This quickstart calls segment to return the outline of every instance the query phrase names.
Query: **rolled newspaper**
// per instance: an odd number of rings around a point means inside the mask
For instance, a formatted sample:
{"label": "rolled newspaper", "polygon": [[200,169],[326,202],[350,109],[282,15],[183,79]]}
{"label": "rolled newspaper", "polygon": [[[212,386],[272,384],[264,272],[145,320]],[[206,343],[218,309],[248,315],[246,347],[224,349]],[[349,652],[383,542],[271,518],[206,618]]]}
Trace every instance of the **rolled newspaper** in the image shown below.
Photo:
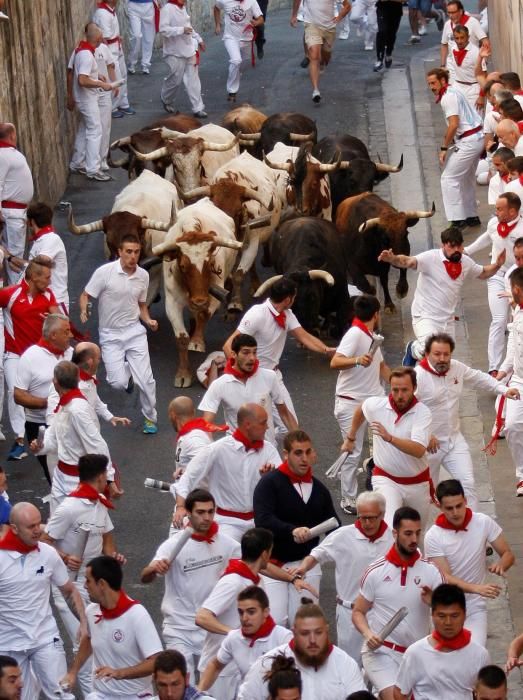
{"label": "rolled newspaper", "polygon": [[331,517],[331,518],[309,529],[310,535],[309,539],[313,539],[331,530],[338,528],[339,524],[335,517]]}
{"label": "rolled newspaper", "polygon": [[378,334],[373,334],[372,336],[372,340],[371,345],[369,349],[368,354],[374,356],[377,350],[382,346],[384,341],[384,337],[382,335]]}
{"label": "rolled newspaper", "polygon": [[169,561],[172,562],[178,555],[187,542],[194,533],[193,527],[185,527],[179,536],[170,557]]}
{"label": "rolled newspaper", "polygon": [[349,453],[344,451],[340,455],[336,460],[326,472],[326,476],[329,478],[336,478],[338,475],[349,455]]}
{"label": "rolled newspaper", "polygon": [[382,640],[386,640],[389,636],[394,630],[408,614],[408,610],[407,607],[402,607],[397,611],[383,627],[378,634],[378,635]]}
{"label": "rolled newspaper", "polygon": [[171,483],[151,478],[146,478],[144,481],[144,486],[147,488],[156,489],[161,491],[168,492],[171,490]]}
{"label": "rolled newspaper", "polygon": [[[79,529],[75,545],[67,554],[71,555],[83,560],[85,551],[90,533],[90,529],[82,525]],[[69,579],[74,582],[78,579],[79,570],[75,571],[69,570]]]}

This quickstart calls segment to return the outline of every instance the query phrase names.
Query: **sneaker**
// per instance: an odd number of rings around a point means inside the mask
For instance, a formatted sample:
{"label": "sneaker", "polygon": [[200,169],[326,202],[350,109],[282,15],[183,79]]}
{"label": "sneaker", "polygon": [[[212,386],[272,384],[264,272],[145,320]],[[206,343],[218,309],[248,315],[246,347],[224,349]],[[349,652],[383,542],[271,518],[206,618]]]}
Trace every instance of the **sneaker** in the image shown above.
{"label": "sneaker", "polygon": [[314,89],[312,94],[312,98],[313,102],[318,103],[319,103],[321,99],[321,95],[318,89]]}
{"label": "sneaker", "polygon": [[125,387],[125,392],[129,394],[132,394],[134,390],[135,385],[134,380],[132,375],[130,375],[126,389]]}
{"label": "sneaker", "polygon": [[0,441],[5,441],[6,439],[6,438],[3,432],[3,428],[0,424]]}
{"label": "sneaker", "polygon": [[150,73],[150,69],[147,67],[142,67],[142,74],[145,75],[149,75]]}
{"label": "sneaker", "polygon": [[78,167],[70,166],[69,168],[69,172],[77,174],[76,173],[80,174],[85,175],[87,174],[85,168],[83,167]]}
{"label": "sneaker", "polygon": [[343,40],[348,40],[349,38],[349,32],[347,31],[343,31],[339,33],[338,39]]}
{"label": "sneaker", "polygon": [[442,11],[444,10],[434,10],[438,13],[438,17],[436,20],[436,24],[439,31],[442,31],[444,27],[446,21],[446,17],[444,12]]}
{"label": "sneaker", "polygon": [[176,113],[177,111],[175,107],[171,105],[166,103],[162,100],[162,104],[165,111],[169,113]]}
{"label": "sneaker", "polygon": [[385,66],[388,70],[392,65],[392,57],[388,56],[386,56],[385,59]]}
{"label": "sneaker", "polygon": [[365,43],[364,48],[365,51],[371,51],[375,48],[374,47],[373,43]]}
{"label": "sneaker", "polygon": [[516,493],[517,497],[523,497],[523,481],[519,481],[516,488]]}
{"label": "sneaker", "polygon": [[460,229],[464,229],[467,225],[467,224],[466,220],[456,220],[450,222],[450,226],[455,227]]}
{"label": "sneaker", "polygon": [[120,107],[118,108],[120,112],[124,113],[126,115],[134,115],[136,114],[136,110],[133,109],[129,106],[125,107]]}
{"label": "sneaker", "polygon": [[413,45],[419,43],[421,40],[419,35],[411,35],[407,42],[407,45]]}
{"label": "sneaker", "polygon": [[9,21],[9,17],[4,12],[0,11],[0,21]]}
{"label": "sneaker", "polygon": [[28,456],[28,454],[25,450],[24,445],[19,443],[15,441],[8,455],[7,460],[8,461],[22,460]]}
{"label": "sneaker", "polygon": [[302,61],[301,60],[300,65],[302,68],[306,68],[309,66],[310,60],[308,57],[304,57]]}
{"label": "sneaker", "polygon": [[372,482],[373,470],[375,465],[372,456],[363,461],[362,469],[366,475],[366,491],[373,491]]}
{"label": "sneaker", "polygon": [[145,434],[156,434],[158,431],[157,424],[150,420],[146,418],[144,418],[143,427],[142,432]]}
{"label": "sneaker", "polygon": [[133,75],[136,73],[136,69],[135,66],[133,66],[129,65],[128,67],[127,65],[127,72]]}
{"label": "sneaker", "polygon": [[93,173],[91,174],[87,173],[87,178],[91,180],[101,181],[102,182],[111,181],[113,178],[101,171],[97,171],[99,172]]}
{"label": "sneaker", "polygon": [[356,504],[356,499],[349,497],[343,497],[340,502],[340,507],[343,512],[348,515],[357,515]]}
{"label": "sneaker", "polygon": [[193,116],[197,118],[204,119],[208,117],[208,114],[203,110],[199,110],[201,111],[195,112],[194,111]]}
{"label": "sneaker", "polygon": [[406,344],[405,353],[402,360],[402,365],[408,367],[415,367],[417,361],[414,357],[412,353],[412,346],[414,342],[413,339]]}
{"label": "sneaker", "polygon": [[419,34],[420,36],[424,36],[428,33],[427,32],[426,26],[422,25],[419,29]]}
{"label": "sneaker", "polygon": [[468,217],[466,220],[466,225],[470,227],[476,227],[481,225],[481,221],[479,217],[475,216],[476,217]]}
{"label": "sneaker", "polygon": [[236,100],[236,93],[228,93],[227,100],[227,101],[234,102],[235,104]]}
{"label": "sneaker", "polygon": [[117,109],[117,110],[112,111],[111,115],[112,119],[117,119],[122,118],[125,116],[122,110]]}
{"label": "sneaker", "polygon": [[374,65],[373,67],[373,71],[376,72],[378,72],[382,70],[383,66],[383,61],[381,60],[377,60]]}
{"label": "sneaker", "polygon": [[103,162],[102,163],[100,168],[102,172],[103,171],[106,172],[110,170],[110,168],[106,161],[105,161]]}

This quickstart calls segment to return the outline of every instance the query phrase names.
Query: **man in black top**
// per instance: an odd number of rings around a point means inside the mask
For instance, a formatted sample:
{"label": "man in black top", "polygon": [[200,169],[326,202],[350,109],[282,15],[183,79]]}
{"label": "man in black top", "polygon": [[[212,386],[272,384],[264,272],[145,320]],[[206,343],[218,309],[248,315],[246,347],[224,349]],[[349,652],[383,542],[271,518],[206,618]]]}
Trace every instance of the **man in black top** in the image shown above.
{"label": "man in black top", "polygon": [[[310,538],[310,528],[332,517],[337,517],[329,490],[312,475],[312,466],[316,460],[316,453],[309,436],[300,429],[287,434],[283,443],[285,462],[261,479],[254,490],[253,501],[256,527],[264,527],[273,532],[274,540],[271,562],[288,569],[296,568],[319,542],[319,537]],[[264,579],[265,589],[271,601],[271,614],[279,625],[293,620],[300,603],[300,595],[278,581]],[[306,574],[307,581],[318,591],[321,578],[321,569],[318,564]]]}

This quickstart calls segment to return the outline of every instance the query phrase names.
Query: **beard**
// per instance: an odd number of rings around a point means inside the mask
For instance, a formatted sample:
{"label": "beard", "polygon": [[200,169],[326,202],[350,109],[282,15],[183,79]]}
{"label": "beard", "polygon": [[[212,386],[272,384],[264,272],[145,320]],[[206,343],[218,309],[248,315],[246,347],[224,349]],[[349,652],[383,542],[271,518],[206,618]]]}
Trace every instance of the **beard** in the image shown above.
{"label": "beard", "polygon": [[462,253],[460,252],[455,252],[446,258],[451,262],[454,263],[458,263],[461,261],[462,257]]}
{"label": "beard", "polygon": [[434,363],[434,367],[438,373],[447,373],[450,368],[450,363],[444,362]]}
{"label": "beard", "polygon": [[306,667],[311,667],[316,670],[324,664],[330,653],[330,643],[327,639],[325,646],[318,655],[311,655],[295,646],[293,651],[299,663]]}
{"label": "beard", "polygon": [[411,550],[405,547],[397,541],[396,545],[399,553],[404,556],[406,557],[410,557],[416,552],[417,548],[417,547]]}

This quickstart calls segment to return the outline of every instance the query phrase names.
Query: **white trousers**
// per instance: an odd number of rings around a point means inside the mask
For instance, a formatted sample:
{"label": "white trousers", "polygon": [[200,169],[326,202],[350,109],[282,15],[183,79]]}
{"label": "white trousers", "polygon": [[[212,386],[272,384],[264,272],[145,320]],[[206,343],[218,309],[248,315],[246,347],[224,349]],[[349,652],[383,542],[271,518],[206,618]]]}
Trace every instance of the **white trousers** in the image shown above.
{"label": "white trousers", "polygon": [[[263,576],[263,582],[265,590],[269,598],[271,614],[276,623],[285,626],[292,627],[296,613],[301,604],[301,600],[303,593],[297,591],[294,585]],[[321,566],[318,564],[307,572],[303,579],[319,591],[322,573]],[[286,570],[298,567],[301,561],[287,562],[282,568]],[[310,597],[307,591],[305,595]]]}
{"label": "white trousers", "polygon": [[[125,108],[129,107],[127,82],[124,82],[119,88],[118,96],[114,96],[112,92],[112,107],[113,111],[120,107]],[[119,50],[118,54],[113,54],[116,81],[122,79],[127,80],[127,69],[123,52]]]}
{"label": "white trousers", "polygon": [[142,55],[141,62],[143,68],[149,68],[151,64],[151,60],[154,40],[155,36],[155,16],[153,2],[147,3],[132,2],[128,0],[128,11],[130,38],[129,67],[134,68],[138,62],[140,51]]}
{"label": "white trousers", "polygon": [[[12,255],[23,258],[25,249],[27,225],[26,218],[26,210],[6,208],[2,208],[2,213],[5,223],[2,238],[4,245]],[[10,286],[19,282],[20,272],[15,272],[6,263],[7,277],[7,281]]]}
{"label": "white trousers", "polygon": [[145,700],[149,698],[152,700],[158,697],[157,695],[153,696],[153,691],[152,687],[148,690],[144,691],[139,694],[127,694],[123,695],[119,694],[117,695],[106,692],[94,691],[90,693],[86,696],[85,700],[122,700],[123,697],[127,700]]}
{"label": "white trousers", "polygon": [[187,664],[187,670],[190,674],[191,682],[192,686],[196,684],[195,672],[198,666],[202,648],[206,637],[206,631],[201,628],[197,628],[193,630],[181,630],[165,622],[162,629],[162,635],[166,649],[171,649],[179,651],[185,657]]}
{"label": "white trousers", "polygon": [[449,150],[445,167],[441,175],[441,188],[446,217],[448,221],[464,220],[468,218],[477,216],[477,208],[475,190],[475,173],[481,154],[484,149],[483,137],[481,132],[458,140],[456,146]]}
{"label": "white trousers", "polygon": [[100,151],[102,135],[102,126],[99,106],[98,101],[98,94],[93,90],[92,99],[84,102],[78,102],[76,104],[80,117],[74,145],[73,154],[70,164],[71,168],[76,169],[84,166],[88,174],[94,174],[100,170]]}
{"label": "white trousers", "polygon": [[223,38],[224,45],[229,55],[229,66],[227,84],[227,92],[235,94],[238,92],[240,84],[241,68],[243,59],[250,60],[251,54],[251,41],[240,41],[230,38]]}
{"label": "white trousers", "polygon": [[[297,415],[289,392],[283,380],[282,372],[277,368],[275,371],[277,375],[281,395],[286,406],[298,422]],[[272,416],[276,438],[282,437],[282,440],[289,431],[283,422],[277,409],[275,404],[273,402],[272,409]]]}
{"label": "white trousers", "polygon": [[110,143],[112,116],[112,93],[108,92],[102,92],[98,97],[98,102],[102,134],[100,142],[100,163],[105,165],[108,153]]}
{"label": "white trousers", "polygon": [[377,24],[376,5],[376,0],[354,0],[351,11],[349,15],[349,19],[351,23],[355,24],[363,30],[364,30],[364,40],[367,45],[373,43],[378,28]]}
{"label": "white trousers", "polygon": [[[341,469],[341,492],[342,498],[356,498],[358,485],[357,482],[357,470],[359,465],[367,423],[365,420],[356,433],[356,438],[352,452],[347,458]],[[339,425],[343,440],[348,432],[352,424],[352,420],[354,413],[360,402],[352,399],[344,399],[336,396],[335,401],[334,415]]]}
{"label": "white trousers", "polygon": [[362,667],[361,650],[363,642],[363,638],[361,634],[352,623],[352,610],[338,604],[336,608],[337,638],[337,645],[350,656],[355,660],[359,667]]}
{"label": "white trousers", "polygon": [[475,512],[479,509],[479,502],[475,484],[473,465],[469,447],[462,433],[458,433],[448,440],[441,440],[439,450],[434,454],[425,453],[429,466],[432,480],[435,488],[439,482],[440,468],[442,464],[453,478],[459,480],[463,486],[469,507]]}
{"label": "white trousers", "polygon": [[499,273],[487,279],[488,301],[492,319],[489,327],[488,346],[488,353],[489,371],[494,370],[498,370],[502,363],[505,355],[505,334],[509,320],[510,305],[508,298],[499,298],[499,293],[505,291],[505,277]]}
{"label": "white trousers", "polygon": [[366,651],[362,653],[362,663],[366,674],[375,688],[380,692],[386,688],[393,687],[396,681],[398,671],[403,657],[403,653],[382,646],[375,651]]}
{"label": "white trousers", "polygon": [[99,329],[99,336],[103,361],[106,369],[107,381],[115,389],[126,389],[131,374],[139,390],[142,413],[145,417],[153,422],[157,422],[156,399],[156,384],[152,372],[149,355],[146,329],[139,321],[123,329]]}
{"label": "white trousers", "polygon": [[62,691],[59,685],[59,681],[67,672],[66,657],[62,641],[58,635],[48,642],[33,649],[21,651],[15,651],[7,649],[0,649],[0,655],[10,656],[17,661],[22,673],[23,687],[21,696],[22,700],[34,700],[39,697],[38,690],[39,685],[46,700],[55,700],[59,697],[63,700],[74,700],[74,694]]}
{"label": "white trousers", "polygon": [[454,80],[452,83],[452,87],[463,94],[465,98],[473,110],[477,112],[476,103],[479,97],[480,89],[479,83],[475,83],[471,85],[466,85],[458,82]]}
{"label": "white trousers", "polygon": [[486,647],[487,637],[487,611],[486,606],[482,608],[478,609],[467,610],[467,614],[464,626],[471,632],[473,641],[485,647]]}
{"label": "white trousers", "polygon": [[[20,356],[14,353],[6,352],[3,359],[3,369],[8,392],[8,397],[7,401],[10,424],[15,437],[23,438],[25,435],[25,412],[23,407],[14,402],[14,390],[17,374]],[[4,339],[2,338],[2,344]]]}
{"label": "white trousers", "polygon": [[[507,442],[515,467],[517,482],[523,481],[523,400],[516,401],[512,400],[507,400],[505,404],[505,434]],[[509,386],[518,388],[523,396],[523,382],[512,379]]]}
{"label": "white trousers", "polygon": [[425,482],[408,485],[399,484],[386,477],[379,475],[373,475],[372,480],[373,490],[380,493],[385,497],[386,503],[386,510],[384,519],[388,526],[392,529],[394,513],[397,509],[404,506],[409,506],[417,510],[420,515],[422,528],[424,531],[428,516],[431,502],[429,483]]}
{"label": "white trousers", "polygon": [[428,318],[416,317],[412,317],[412,326],[416,338],[411,348],[411,353],[417,360],[421,360],[425,354],[425,343],[430,335],[443,332],[448,334],[454,338],[455,334],[454,311],[452,309],[452,316],[445,322],[438,321]]}
{"label": "white trousers", "polygon": [[182,81],[186,90],[191,106],[192,112],[198,112],[204,110],[204,104],[201,95],[201,85],[196,56],[187,58],[168,55],[163,57],[169,68],[170,72],[164,79],[161,94],[161,98],[164,103],[173,107]]}

